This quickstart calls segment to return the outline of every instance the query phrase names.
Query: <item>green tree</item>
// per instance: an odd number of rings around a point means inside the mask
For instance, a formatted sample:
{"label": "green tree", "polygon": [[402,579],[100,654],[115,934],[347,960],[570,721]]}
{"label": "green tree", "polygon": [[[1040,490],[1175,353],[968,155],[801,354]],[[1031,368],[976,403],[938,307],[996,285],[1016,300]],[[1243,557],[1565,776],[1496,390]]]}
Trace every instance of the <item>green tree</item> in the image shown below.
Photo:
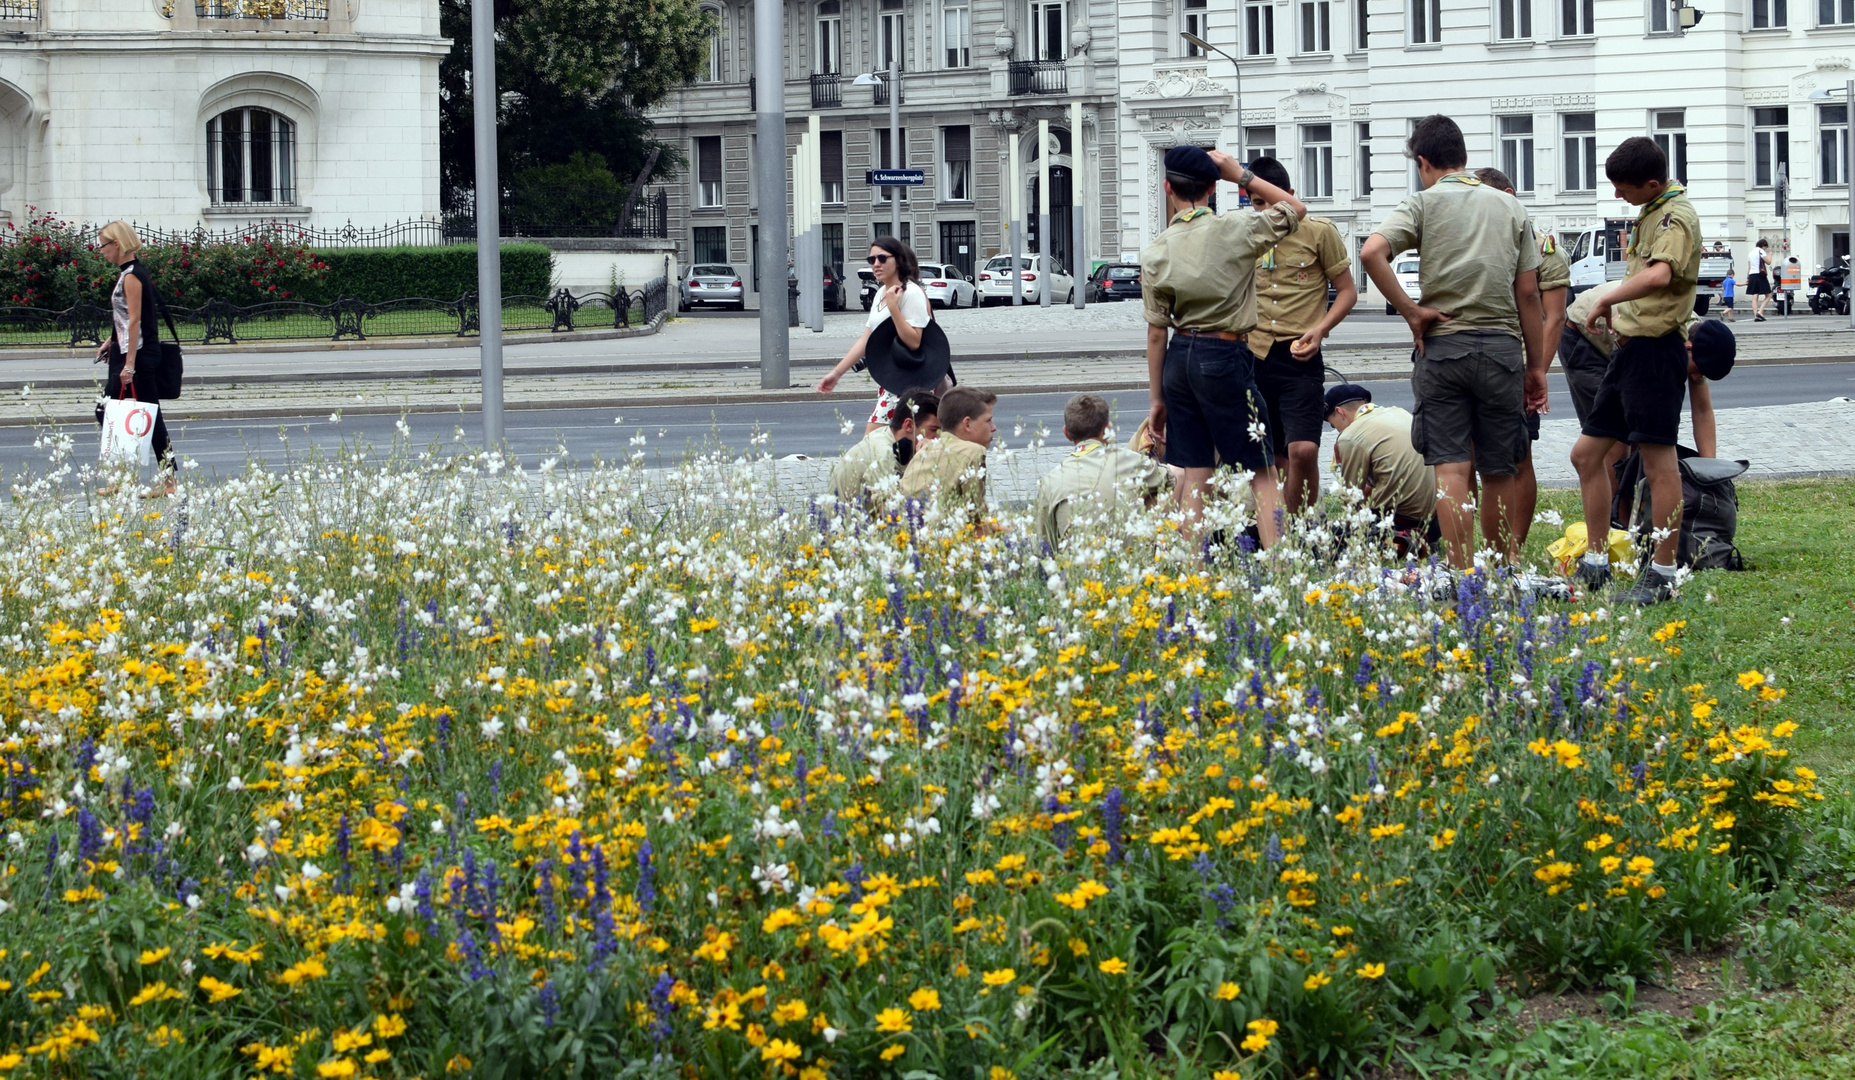
{"label": "green tree", "polygon": [[[683,163],[677,148],[658,142],[644,111],[701,74],[715,19],[691,0],[495,0],[499,105],[499,175],[505,183],[526,170],[569,163],[575,153],[597,154],[624,184],[629,184],[654,148],[662,151],[650,180],[671,173]],[[473,103],[469,75],[472,63],[470,0],[440,0],[441,32],[454,42],[440,69],[440,124],[442,187],[446,205],[454,205],[474,187]]]}

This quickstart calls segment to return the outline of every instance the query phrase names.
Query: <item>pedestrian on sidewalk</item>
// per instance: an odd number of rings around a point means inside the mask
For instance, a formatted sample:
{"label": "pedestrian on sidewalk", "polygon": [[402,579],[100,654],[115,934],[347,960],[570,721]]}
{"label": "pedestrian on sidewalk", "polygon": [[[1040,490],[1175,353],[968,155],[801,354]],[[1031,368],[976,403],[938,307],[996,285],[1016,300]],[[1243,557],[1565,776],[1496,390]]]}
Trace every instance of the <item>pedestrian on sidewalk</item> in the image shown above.
{"label": "pedestrian on sidewalk", "polygon": [[[156,370],[162,357],[158,336],[158,292],[146,267],[136,258],[143,245],[133,228],[120,219],[103,227],[99,234],[98,253],[121,268],[111,295],[113,333],[97,350],[97,361],[109,361],[104,386],[105,397],[116,400],[128,398],[150,403],[158,399]],[[158,483],[143,494],[144,498],[170,496],[177,488],[174,457],[164,417],[157,412],[152,431],[152,449],[157,461]],[[112,482],[98,492],[105,495],[113,494],[118,486]],[[100,402],[95,410],[99,426],[103,424],[104,408]]]}
{"label": "pedestrian on sidewalk", "polygon": [[1772,289],[1770,275],[1772,263],[1767,239],[1759,239],[1748,258],[1748,278],[1746,293],[1751,301],[1752,311],[1755,321],[1766,321],[1764,311],[1769,302]]}
{"label": "pedestrian on sidewalk", "polygon": [[[823,394],[833,393],[844,373],[863,369],[872,333],[885,322],[893,322],[894,339],[910,350],[920,350],[924,330],[932,320],[931,306],[919,278],[918,259],[909,246],[893,236],[879,236],[871,243],[867,259],[879,286],[870,306],[870,313],[863,333],[830,372],[817,381],[814,389]],[[888,426],[901,395],[880,387],[875,406],[866,424],[865,434]],[[940,394],[953,386],[950,376],[940,379],[935,386],[906,388]]]}
{"label": "pedestrian on sidewalk", "polygon": [[[1450,565],[1459,572],[1474,566],[1475,519],[1470,493],[1471,475],[1478,473],[1482,484],[1481,525],[1484,542],[1515,562],[1519,556],[1518,538],[1504,515],[1520,496],[1518,469],[1529,452],[1525,412],[1546,406],[1546,369],[1551,360],[1538,284],[1541,255],[1525,210],[1516,199],[1481,182],[1466,170],[1467,147],[1459,126],[1447,116],[1432,115],[1417,122],[1407,142],[1407,155],[1415,161],[1423,189],[1409,195],[1366,242],[1360,255],[1369,275],[1409,324],[1413,337],[1414,445],[1435,469],[1442,496],[1437,508]],[[1421,301],[1413,302],[1398,283],[1389,263],[1394,253],[1419,250]]]}
{"label": "pedestrian on sidewalk", "polygon": [[[1291,515],[1319,501],[1319,445],[1322,434],[1324,373],[1322,341],[1354,308],[1358,296],[1344,242],[1331,220],[1309,215],[1294,232],[1271,248],[1256,265],[1257,324],[1245,341],[1254,359],[1256,382],[1266,409],[1273,454],[1284,471],[1284,508]],[[1254,174],[1292,196],[1294,192],[1287,169],[1274,157],[1259,157],[1249,163]],[[1267,210],[1269,198],[1253,193],[1250,200],[1257,210]],[[1326,294],[1330,281],[1335,289],[1335,300],[1329,307]]]}
{"label": "pedestrian on sidewalk", "polygon": [[[1226,153],[1189,145],[1172,148],[1165,156],[1168,225],[1140,255],[1150,394],[1149,431],[1165,448],[1165,463],[1181,468],[1180,501],[1187,521],[1195,524],[1202,515],[1205,490],[1217,465],[1247,470],[1256,500],[1256,523],[1262,546],[1271,546],[1279,536],[1281,498],[1263,403],[1255,382],[1253,357],[1244,339],[1256,326],[1255,272],[1258,259],[1299,227],[1307,209],[1295,196],[1259,177]],[[1235,212],[1217,215],[1207,205],[1219,178],[1239,185],[1269,204],[1261,213]]]}

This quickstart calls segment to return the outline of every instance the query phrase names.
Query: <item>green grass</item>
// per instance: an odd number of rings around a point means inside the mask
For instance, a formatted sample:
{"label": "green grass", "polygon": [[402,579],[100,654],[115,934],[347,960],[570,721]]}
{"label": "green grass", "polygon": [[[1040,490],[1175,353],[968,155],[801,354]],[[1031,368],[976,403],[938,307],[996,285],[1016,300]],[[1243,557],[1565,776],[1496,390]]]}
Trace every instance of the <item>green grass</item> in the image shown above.
{"label": "green grass", "polygon": [[[303,340],[328,340],[334,329],[331,320],[302,312],[238,322],[233,328],[239,342]],[[427,310],[388,310],[365,320],[362,327],[368,338],[417,336],[440,337],[456,335],[457,320],[445,311]],[[47,324],[32,326],[11,325],[0,328],[0,349],[15,347],[58,347],[70,345],[69,331]],[[503,315],[504,330],[512,332],[544,331],[552,328],[552,315],[543,306],[504,306]],[[576,330],[599,330],[612,328],[611,310],[593,306],[576,313]],[[200,323],[185,323],[180,326],[185,344],[197,344],[203,331]],[[641,308],[632,308],[630,326],[642,321]]]}

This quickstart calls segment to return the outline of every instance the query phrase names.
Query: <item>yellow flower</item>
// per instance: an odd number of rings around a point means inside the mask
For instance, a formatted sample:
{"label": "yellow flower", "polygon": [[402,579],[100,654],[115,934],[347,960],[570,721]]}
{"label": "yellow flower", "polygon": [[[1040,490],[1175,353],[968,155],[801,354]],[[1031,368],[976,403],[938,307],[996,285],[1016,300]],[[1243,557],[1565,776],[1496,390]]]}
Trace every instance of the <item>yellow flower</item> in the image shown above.
{"label": "yellow flower", "polygon": [[1311,992],[1316,991],[1331,982],[1331,978],[1325,972],[1317,971],[1308,975],[1304,980],[1304,990]]}
{"label": "yellow flower", "polygon": [[200,978],[199,986],[209,994],[209,1003],[215,1004],[223,1002],[242,994],[242,989],[209,976]]}
{"label": "yellow flower", "polygon": [[344,1078],[352,1076],[358,1071],[358,1067],[351,1059],[339,1058],[319,1063],[316,1068],[317,1075],[326,1078]]}
{"label": "yellow flower", "polygon": [[10,1053],[0,1057],[0,1071],[8,1071],[18,1066],[23,1060],[23,1055],[16,1053]]}
{"label": "yellow flower", "polygon": [[923,987],[916,990],[909,996],[908,1001],[911,1008],[918,1012],[927,1012],[938,1011],[941,1007],[940,999],[937,991],[931,988]]}
{"label": "yellow flower", "polygon": [[1071,950],[1073,955],[1077,957],[1083,957],[1088,955],[1090,950],[1088,944],[1080,939],[1072,938],[1068,940],[1068,946]]}
{"label": "yellow flower", "polygon": [[987,987],[995,987],[1008,985],[1016,979],[1015,969],[1003,968],[984,973],[982,980]]}
{"label": "yellow flower", "polygon": [[789,926],[803,925],[803,918],[790,908],[783,907],[774,910],[763,921],[762,928],[764,933],[772,933]]}
{"label": "yellow flower", "polygon": [[389,1039],[403,1034],[407,1028],[406,1021],[397,1013],[378,1017],[374,1022],[372,1026],[374,1034],[382,1039]]}
{"label": "yellow flower", "polygon": [[1098,968],[1101,972],[1111,975],[1121,975],[1126,973],[1127,969],[1126,962],[1116,957],[1099,962]]}
{"label": "yellow flower", "polygon": [[1236,999],[1241,991],[1239,985],[1233,982],[1222,982],[1215,992],[1216,999],[1228,1001]]}
{"label": "yellow flower", "polygon": [[1379,979],[1385,974],[1386,968],[1383,963],[1367,963],[1354,971],[1358,977],[1366,979]]}
{"label": "yellow flower", "polygon": [[278,976],[279,981],[291,986],[303,982],[327,976],[327,970],[316,958],[308,958],[287,969]]}
{"label": "yellow flower", "polygon": [[169,956],[171,952],[170,948],[165,946],[158,949],[142,951],[139,956],[139,963],[144,966],[155,964]]}
{"label": "yellow flower", "polygon": [[333,1036],[332,1043],[334,1050],[338,1053],[346,1053],[354,1049],[370,1045],[373,1041],[373,1036],[369,1034],[345,1031],[339,1031]]}
{"label": "yellow flower", "polygon": [[1643,875],[1650,873],[1656,867],[1653,859],[1646,856],[1637,856],[1630,859],[1628,867],[1632,874]]}
{"label": "yellow flower", "polygon": [[1743,689],[1749,690],[1766,682],[1766,676],[1755,669],[1741,673],[1737,676],[1738,683]]}
{"label": "yellow flower", "polygon": [[908,1013],[900,1008],[890,1007],[879,1012],[876,1016],[876,1031],[884,1033],[905,1033],[912,1030]]}
{"label": "yellow flower", "polygon": [[770,1041],[762,1048],[760,1057],[762,1061],[783,1062],[798,1059],[802,1053],[801,1049],[794,1043],[787,1040],[775,1038]]}
{"label": "yellow flower", "polygon": [[133,1007],[153,1002],[180,998],[184,996],[183,992],[178,989],[171,988],[163,981],[157,981],[146,986],[128,1002]]}
{"label": "yellow flower", "polygon": [[771,1017],[776,1024],[782,1024],[804,1020],[808,1014],[808,1009],[804,1002],[799,1000],[791,1000],[779,1004],[772,1010]]}
{"label": "yellow flower", "polygon": [[710,960],[716,963],[725,963],[733,943],[733,937],[728,933],[722,932],[713,940],[696,949],[693,954],[698,958]]}
{"label": "yellow flower", "polygon": [[748,1025],[745,1035],[746,1041],[753,1047],[760,1047],[768,1041],[765,1029],[756,1022]]}
{"label": "yellow flower", "polygon": [[895,1043],[884,1049],[879,1055],[882,1060],[887,1061],[891,1061],[898,1057],[902,1056],[906,1051],[906,1046],[900,1043]]}

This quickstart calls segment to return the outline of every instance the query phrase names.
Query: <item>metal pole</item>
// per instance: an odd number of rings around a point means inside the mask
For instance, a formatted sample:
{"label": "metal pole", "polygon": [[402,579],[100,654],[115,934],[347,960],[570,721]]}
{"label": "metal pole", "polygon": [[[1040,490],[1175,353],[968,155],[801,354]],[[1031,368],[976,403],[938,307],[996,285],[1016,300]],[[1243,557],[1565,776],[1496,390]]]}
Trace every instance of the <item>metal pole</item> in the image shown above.
{"label": "metal pole", "polygon": [[473,99],[480,361],[484,447],[497,448],[504,439],[503,414],[502,311],[500,274],[497,104],[493,0],[472,0],[472,95]]}
{"label": "metal pole", "polygon": [[[1849,225],[1851,265],[1855,265],[1855,179],[1851,179],[1855,174],[1855,138],[1850,138],[1845,134],[1847,145],[1847,170],[1843,178],[1848,187],[1849,193],[1850,227]],[[1855,78],[1846,82],[1845,90],[1847,106],[1850,113],[1855,113]],[[1850,308],[1851,327],[1855,329],[1855,303],[1851,303]],[[1855,125],[1852,125],[1844,131],[1855,131]]]}
{"label": "metal pole", "polygon": [[1051,279],[1054,269],[1052,250],[1054,246],[1050,233],[1050,158],[1049,121],[1041,118],[1038,122],[1039,152],[1039,240],[1038,249],[1042,265],[1039,294],[1039,307],[1050,307],[1052,287]]}
{"label": "metal pole", "polygon": [[764,0],[755,6],[754,67],[758,92],[757,136],[760,149],[756,159],[758,200],[761,280],[759,316],[761,383],[763,389],[784,389],[790,386],[788,314],[785,277],[777,271],[788,263],[786,204],[785,155],[783,4]]}
{"label": "metal pole", "polygon": [[1074,307],[1079,310],[1086,306],[1086,274],[1078,280],[1078,272],[1090,267],[1085,252],[1085,222],[1084,201],[1081,197],[1083,176],[1082,107],[1080,101],[1072,101],[1070,107],[1071,158],[1072,263],[1071,275],[1074,286],[1072,290]]}
{"label": "metal pole", "polygon": [[1010,210],[1012,306],[1021,306],[1023,302],[1021,272],[1023,222],[1021,140],[1016,133],[1009,133],[1009,183],[1011,187]]}
{"label": "metal pole", "polygon": [[812,271],[813,294],[812,331],[822,334],[825,302],[823,293],[824,255],[822,248],[821,132],[821,117],[815,112],[808,114],[808,133],[804,157],[806,176],[805,200],[808,230],[804,245],[808,264]]}
{"label": "metal pole", "polygon": [[[901,169],[905,159],[900,139],[899,107],[901,94],[899,57],[892,59],[888,67],[888,87],[890,99],[890,169]],[[891,206],[891,233],[898,241],[902,240],[900,201],[904,190],[892,187],[889,191]]]}

